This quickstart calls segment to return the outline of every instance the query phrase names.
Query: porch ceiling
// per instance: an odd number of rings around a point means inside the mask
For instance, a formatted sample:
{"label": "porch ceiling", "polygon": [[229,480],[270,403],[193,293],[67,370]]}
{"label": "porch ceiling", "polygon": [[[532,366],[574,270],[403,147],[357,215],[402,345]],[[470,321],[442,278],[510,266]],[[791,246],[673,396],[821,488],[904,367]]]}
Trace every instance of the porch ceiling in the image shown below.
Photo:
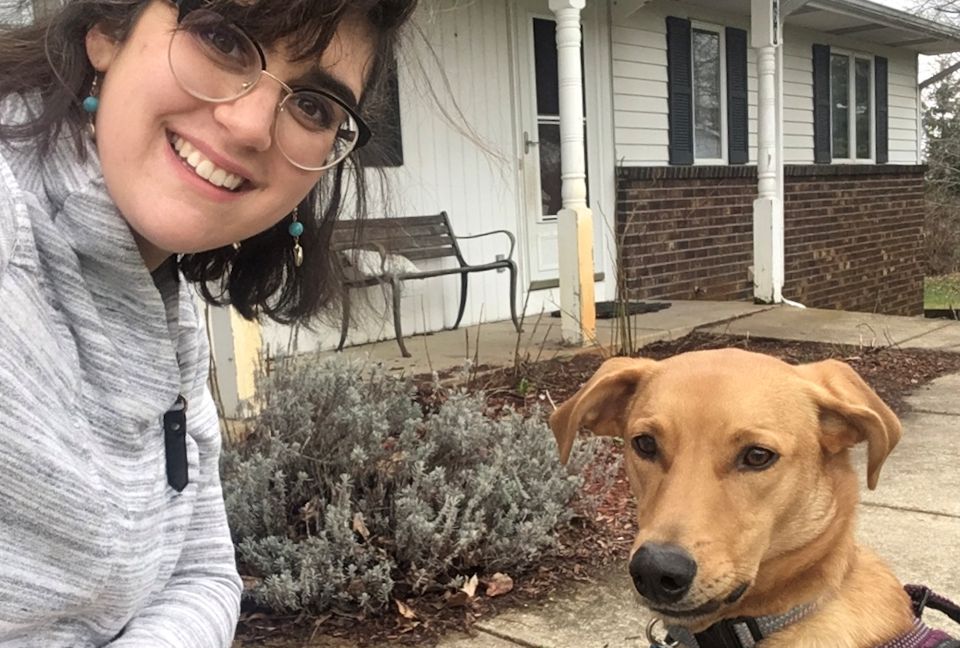
{"label": "porch ceiling", "polygon": [[923,54],[937,54],[960,51],[960,31],[956,28],[865,0],[811,0],[785,19],[786,24],[797,26],[836,35],[849,35],[857,39],[892,47],[907,49]]}

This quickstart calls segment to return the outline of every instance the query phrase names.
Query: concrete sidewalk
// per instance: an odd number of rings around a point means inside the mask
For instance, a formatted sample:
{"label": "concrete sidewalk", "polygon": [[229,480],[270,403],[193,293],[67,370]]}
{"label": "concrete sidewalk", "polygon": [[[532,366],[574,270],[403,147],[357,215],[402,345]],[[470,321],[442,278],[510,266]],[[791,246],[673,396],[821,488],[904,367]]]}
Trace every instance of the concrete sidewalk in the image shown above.
{"label": "concrete sidewalk", "polygon": [[[885,556],[903,581],[924,583],[954,600],[960,597],[960,376],[956,374],[923,386],[908,400],[914,409],[903,419],[904,437],[884,467],[877,491],[869,492],[863,485],[858,534],[861,540]],[[960,352],[960,322],[787,307],[773,307],[733,302],[674,302],[667,310],[635,316],[630,326],[640,344],[680,337],[694,330],[745,336],[814,341],[870,347],[894,346]],[[540,603],[508,611],[477,624],[474,635],[455,634],[444,637],[439,646],[448,648],[648,648],[643,632],[649,617],[636,601],[625,563],[593,575],[591,582],[573,584]],[[414,357],[404,360],[392,340],[346,350],[347,355],[371,357],[403,373],[420,373],[458,366],[471,358],[482,364],[512,366],[515,354],[543,359],[579,351],[560,344],[558,322],[547,318],[528,320],[519,339],[508,321],[411,338],[406,342]],[[611,347],[616,322],[600,320],[595,347]],[[927,613],[928,623],[960,635],[960,629],[938,613]],[[319,637],[316,645],[339,648],[348,644]],[[865,472],[862,448],[857,457],[862,484]]]}
{"label": "concrete sidewalk", "polygon": [[[467,362],[497,367],[512,366],[518,354],[521,359],[542,360],[586,350],[612,350],[620,347],[619,321],[612,319],[598,319],[596,339],[582,348],[572,348],[561,343],[560,319],[547,316],[527,316],[523,323],[523,332],[518,334],[510,321],[493,322],[406,338],[406,345],[413,357],[403,358],[394,339],[346,348],[342,353],[347,356],[374,360],[399,373],[420,374],[463,366]],[[664,310],[632,316],[629,329],[635,345],[639,347],[655,341],[682,337],[696,329],[731,325],[741,318],[762,313],[776,307],[740,302],[673,301]]]}
{"label": "concrete sidewalk", "polygon": [[960,352],[960,322],[946,320],[815,309],[799,309],[786,306],[778,306],[721,324],[702,327],[705,331],[750,336],[856,345],[868,347],[897,346],[903,348],[924,348]]}

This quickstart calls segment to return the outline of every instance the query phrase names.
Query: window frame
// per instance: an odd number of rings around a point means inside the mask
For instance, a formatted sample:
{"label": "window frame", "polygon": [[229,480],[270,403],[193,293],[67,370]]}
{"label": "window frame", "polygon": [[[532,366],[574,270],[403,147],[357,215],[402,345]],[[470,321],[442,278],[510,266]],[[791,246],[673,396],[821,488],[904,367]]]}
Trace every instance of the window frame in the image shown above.
{"label": "window frame", "polygon": [[[726,29],[723,25],[690,19],[690,61],[691,113],[693,152],[693,165],[715,166],[728,164],[728,102],[726,44]],[[720,148],[721,156],[717,158],[702,158],[697,156],[696,149],[697,118],[696,103],[696,87],[693,76],[697,67],[696,54],[693,42],[694,31],[699,31],[715,33],[718,37],[719,58],[720,120]]]}
{"label": "window frame", "polygon": [[[848,61],[847,66],[848,92],[847,103],[849,111],[848,129],[849,157],[838,157],[834,155],[833,135],[831,129],[830,140],[831,163],[840,164],[876,164],[876,112],[877,108],[876,85],[876,55],[865,52],[844,48],[835,48],[830,46],[830,61],[834,55],[847,57]],[[856,63],[857,59],[869,62],[868,87],[869,149],[869,157],[864,158],[856,156],[857,145],[856,122]],[[829,77],[829,93],[831,109],[831,125],[833,120],[832,108],[834,104],[833,99],[833,82],[832,73]]]}

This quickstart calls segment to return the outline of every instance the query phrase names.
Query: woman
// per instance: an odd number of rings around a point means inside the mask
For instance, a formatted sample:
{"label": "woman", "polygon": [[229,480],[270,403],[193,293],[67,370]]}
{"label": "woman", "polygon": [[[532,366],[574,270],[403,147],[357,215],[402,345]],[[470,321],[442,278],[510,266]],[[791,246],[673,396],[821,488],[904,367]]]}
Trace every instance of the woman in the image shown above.
{"label": "woman", "polygon": [[350,156],[370,137],[361,117],[375,95],[398,30],[412,12],[414,0],[68,0],[59,12],[28,27],[0,30],[0,515],[0,646],[228,647],[238,614],[240,590],[218,476],[219,434],[217,415],[206,384],[209,352],[190,284],[196,284],[209,301],[228,301],[249,319],[263,314],[284,322],[308,319],[335,296],[336,277],[325,248],[338,213],[345,166],[354,170],[358,212],[363,210],[363,181]]}

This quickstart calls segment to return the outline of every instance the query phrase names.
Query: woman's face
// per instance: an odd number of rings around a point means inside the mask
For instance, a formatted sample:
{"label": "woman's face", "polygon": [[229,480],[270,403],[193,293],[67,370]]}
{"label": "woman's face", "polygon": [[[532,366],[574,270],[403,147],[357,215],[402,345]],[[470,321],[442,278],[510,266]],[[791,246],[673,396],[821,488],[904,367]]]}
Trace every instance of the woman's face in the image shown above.
{"label": "woman's face", "polygon": [[[168,64],[168,47],[177,22],[177,8],[165,0],[153,0],[146,8],[126,40],[118,43],[95,27],[87,34],[87,50],[91,63],[102,75],[99,108],[96,113],[96,143],[108,192],[134,232],[146,264],[152,270],[171,254],[207,251],[246,239],[269,228],[290,213],[319,179],[324,171],[304,171],[291,164],[273,141],[273,121],[284,92],[280,85],[264,75],[250,93],[228,103],[211,103],[196,98],[181,89]],[[372,57],[372,39],[359,19],[344,20],[318,62],[291,62],[279,48],[265,50],[268,71],[291,86],[303,78],[324,78],[309,72],[319,69],[346,87],[358,102]],[[198,175],[196,169],[204,159],[225,172],[228,186],[243,181],[235,190],[213,184]],[[173,146],[186,141],[201,157],[190,165]]]}

